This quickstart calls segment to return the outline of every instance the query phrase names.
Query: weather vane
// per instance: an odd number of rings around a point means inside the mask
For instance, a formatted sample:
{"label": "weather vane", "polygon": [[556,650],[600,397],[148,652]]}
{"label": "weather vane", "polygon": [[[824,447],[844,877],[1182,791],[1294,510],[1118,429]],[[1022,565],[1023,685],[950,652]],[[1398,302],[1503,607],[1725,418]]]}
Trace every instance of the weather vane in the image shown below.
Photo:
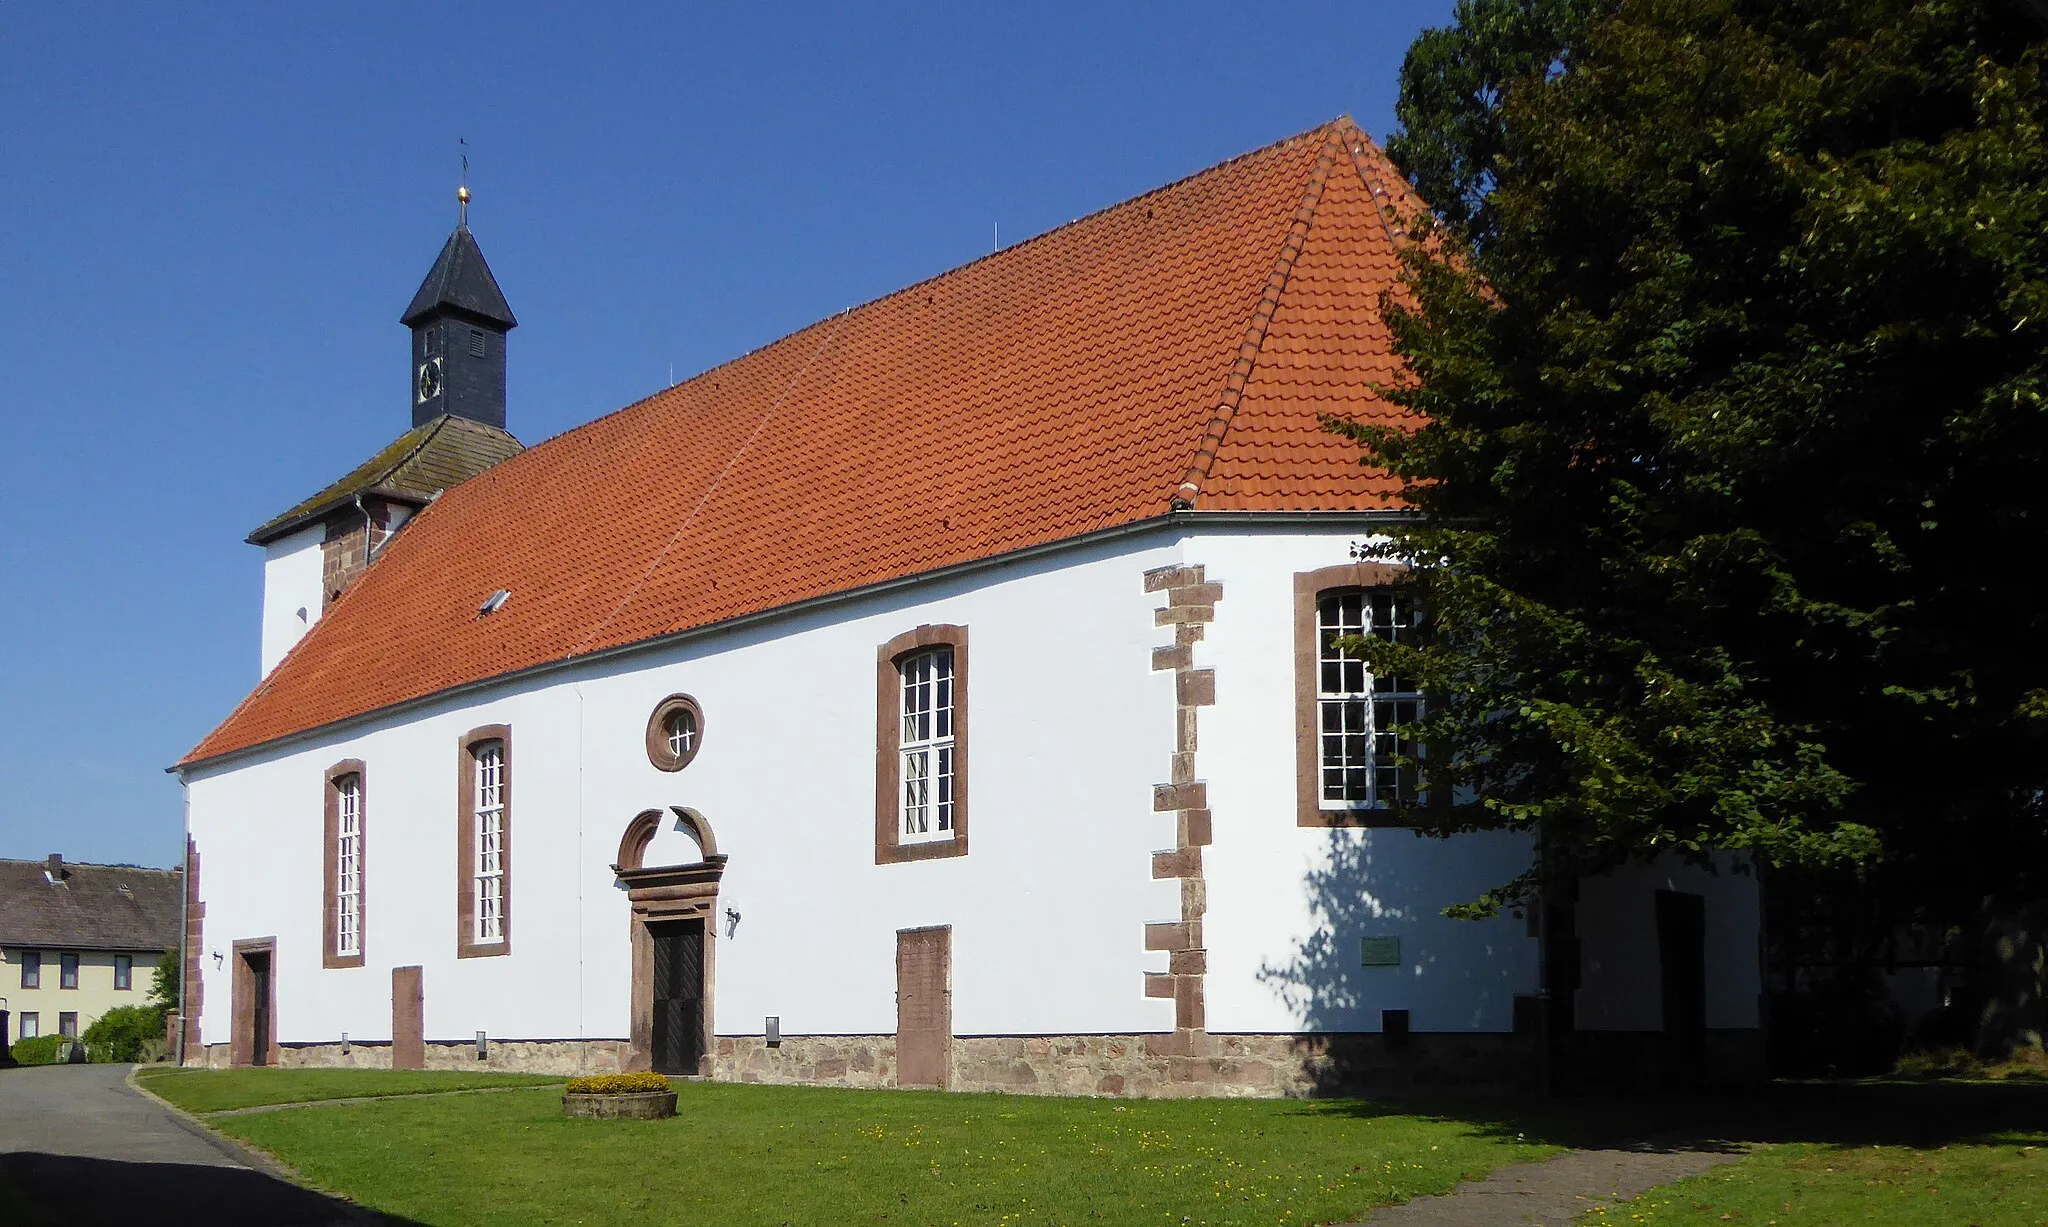
{"label": "weather vane", "polygon": [[457,195],[459,206],[459,225],[466,228],[467,208],[471,197],[467,184],[467,173],[469,168],[466,138],[458,138],[461,154],[461,181]]}

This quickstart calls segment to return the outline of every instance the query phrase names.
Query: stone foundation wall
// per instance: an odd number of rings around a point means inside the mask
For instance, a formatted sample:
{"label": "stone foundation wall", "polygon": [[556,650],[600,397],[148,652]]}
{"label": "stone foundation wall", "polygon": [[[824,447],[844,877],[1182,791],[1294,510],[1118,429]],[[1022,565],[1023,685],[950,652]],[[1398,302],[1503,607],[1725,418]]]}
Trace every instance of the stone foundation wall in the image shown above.
{"label": "stone foundation wall", "polygon": [[[952,1091],[1128,1097],[1296,1097],[1325,1094],[1419,1092],[1494,1094],[1533,1089],[1531,1078],[1540,1067],[1533,1039],[1505,1034],[1413,1034],[1403,1046],[1391,1048],[1381,1035],[1203,1035],[1200,1053],[1184,1052],[1185,1042],[1178,1034],[954,1038],[951,1054]],[[791,1036],[771,1050],[760,1037],[718,1037],[713,1053],[712,1076],[715,1080],[771,1084],[885,1088],[895,1086],[895,1036]]]}
{"label": "stone foundation wall", "polygon": [[[955,1037],[950,1050],[951,1090],[967,1092],[1134,1097],[1296,1097],[1343,1094],[1497,1094],[1533,1091],[1541,1067],[1534,1038],[1502,1033],[1418,1033],[1395,1045],[1379,1034],[1293,1035],[1200,1035],[1198,1048],[1181,1032],[1158,1034]],[[771,1050],[760,1036],[717,1037],[711,1055],[711,1077],[716,1081],[877,1089],[896,1087],[896,1038],[892,1035],[789,1036]],[[477,1061],[472,1042],[428,1041],[427,1069],[579,1075],[622,1071],[627,1065],[627,1040],[488,1041],[486,1061]],[[352,1043],[346,1054],[338,1043],[278,1045],[275,1064],[285,1068],[391,1069],[390,1042]],[[229,1045],[213,1044],[192,1064],[225,1069],[230,1063]]]}
{"label": "stone foundation wall", "polygon": [[[629,1042],[622,1040],[488,1040],[486,1060],[477,1061],[473,1041],[428,1041],[425,1046],[425,1068],[432,1070],[559,1074],[565,1076],[622,1072]],[[388,1041],[351,1043],[345,1054],[340,1043],[281,1044],[274,1050],[275,1064],[281,1068],[327,1068],[392,1069],[392,1046]],[[231,1063],[229,1044],[206,1045],[199,1060],[188,1060],[186,1065],[228,1069]]]}

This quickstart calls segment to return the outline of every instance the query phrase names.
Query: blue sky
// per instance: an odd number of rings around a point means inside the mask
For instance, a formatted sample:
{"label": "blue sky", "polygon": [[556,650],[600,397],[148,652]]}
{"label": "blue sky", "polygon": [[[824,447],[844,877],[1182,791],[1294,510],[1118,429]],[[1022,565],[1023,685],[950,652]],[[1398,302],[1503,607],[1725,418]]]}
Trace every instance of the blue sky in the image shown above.
{"label": "blue sky", "polygon": [[529,444],[572,427],[828,314],[953,266],[1030,235],[1348,111],[1376,138],[1390,130],[1401,54],[1420,28],[1448,20],[1451,0],[1355,0],[1351,4],[805,5],[7,5],[0,8],[0,733],[0,856],[173,863],[181,845],[182,791],[164,772],[257,682],[261,552],[242,541],[251,528],[344,472],[409,425],[407,333],[395,322],[454,221],[458,136],[470,142],[473,227],[522,325],[511,336],[509,426]]}

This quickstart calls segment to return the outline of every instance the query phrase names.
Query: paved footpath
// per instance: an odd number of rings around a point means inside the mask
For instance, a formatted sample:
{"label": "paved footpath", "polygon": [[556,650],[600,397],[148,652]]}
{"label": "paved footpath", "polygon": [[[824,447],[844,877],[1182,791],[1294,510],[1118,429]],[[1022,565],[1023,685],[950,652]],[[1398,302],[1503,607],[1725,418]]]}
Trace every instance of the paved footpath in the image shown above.
{"label": "paved footpath", "polygon": [[217,1227],[326,1227],[341,1224],[381,1224],[387,1220],[293,1184],[255,1166],[259,1161],[127,1085],[127,1065],[62,1065],[0,1070],[0,1174],[52,1223],[73,1227],[134,1227],[139,1223]]}
{"label": "paved footpath", "polygon": [[1512,1227],[1528,1223],[1548,1227],[1567,1227],[1595,1208],[1626,1201],[1651,1188],[1695,1175],[1744,1156],[1745,1148],[1733,1145],[1664,1147],[1644,1144],[1626,1148],[1575,1150],[1545,1162],[1518,1164],[1497,1170],[1484,1180],[1467,1182],[1445,1195],[1423,1197],[1382,1209],[1353,1227]]}

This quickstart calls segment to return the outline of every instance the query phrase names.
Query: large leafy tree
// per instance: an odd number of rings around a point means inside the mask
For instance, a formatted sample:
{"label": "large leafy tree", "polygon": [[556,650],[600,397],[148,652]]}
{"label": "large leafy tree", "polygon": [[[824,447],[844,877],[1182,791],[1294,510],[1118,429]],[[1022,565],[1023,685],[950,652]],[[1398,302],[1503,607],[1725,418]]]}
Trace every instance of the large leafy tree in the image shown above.
{"label": "large leafy tree", "polygon": [[[1777,865],[1886,865],[1882,880],[1935,922],[2048,891],[2048,612],[2038,574],[2048,559],[2048,105],[2042,25],[2013,0],[1461,0],[1455,25],[1418,41],[1403,72],[1402,132],[1389,148],[1438,215],[1417,219],[1405,290],[1388,307],[1412,379],[1391,394],[1417,417],[1401,430],[1332,422],[1403,480],[1420,517],[1394,536],[1439,631],[1422,647],[1367,644],[1383,665],[1415,673],[1438,700],[1417,729],[1439,801],[1453,784],[1474,803],[1410,814],[1426,832],[1524,827],[1588,866],[1661,853],[1750,848]],[[1526,881],[1507,884],[1478,909],[1522,896]]]}

